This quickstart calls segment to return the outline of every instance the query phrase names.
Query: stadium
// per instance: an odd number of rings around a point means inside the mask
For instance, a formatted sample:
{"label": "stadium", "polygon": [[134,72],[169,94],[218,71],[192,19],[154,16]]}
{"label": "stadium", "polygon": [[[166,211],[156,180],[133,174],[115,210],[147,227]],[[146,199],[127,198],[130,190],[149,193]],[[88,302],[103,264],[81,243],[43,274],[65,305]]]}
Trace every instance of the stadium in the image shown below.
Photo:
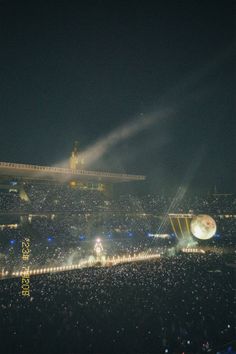
{"label": "stadium", "polygon": [[236,354],[236,200],[235,165],[235,1],[108,1],[34,1],[0,0],[0,78],[0,345],[0,354]]}
{"label": "stadium", "polygon": [[[79,338],[80,353],[109,352],[116,342],[115,353],[125,352],[125,337],[132,339],[132,350],[144,352],[146,347],[165,353],[174,351],[204,352],[233,346],[234,329],[233,288],[234,270],[233,259],[235,246],[232,231],[236,223],[235,207],[236,201],[233,195],[211,195],[206,198],[186,198],[174,204],[170,197],[149,195],[141,197],[130,195],[113,196],[111,185],[118,183],[143,181],[145,176],[127,175],[80,170],[72,158],[69,162],[69,168],[45,167],[8,163],[0,163],[1,184],[0,267],[2,315],[4,320],[2,345],[6,353],[13,351],[20,353],[27,348],[27,340],[17,323],[8,324],[7,312],[10,305],[13,318],[16,310],[21,316],[30,316],[27,331],[31,338],[30,347],[36,354],[41,336],[48,340],[43,347],[43,353],[52,353],[56,342],[57,352],[62,353],[78,350],[76,342]],[[192,218],[200,214],[210,214],[217,223],[217,232],[208,240],[197,239],[190,231]],[[9,327],[15,333],[17,339],[20,335],[21,339],[9,345]],[[39,324],[43,319],[43,308],[47,308],[48,324],[43,327]],[[50,327],[55,337],[55,342],[48,339]],[[78,162],[79,156],[74,148],[72,154]],[[7,292],[11,294],[11,300],[3,295]],[[220,313],[227,313],[223,322]],[[110,313],[117,319],[111,322]],[[125,314],[120,314],[121,308],[125,308]],[[145,321],[140,321],[140,316],[145,316]],[[56,322],[63,325],[58,329]],[[226,301],[221,302],[222,295]],[[101,340],[105,335],[106,341]]]}

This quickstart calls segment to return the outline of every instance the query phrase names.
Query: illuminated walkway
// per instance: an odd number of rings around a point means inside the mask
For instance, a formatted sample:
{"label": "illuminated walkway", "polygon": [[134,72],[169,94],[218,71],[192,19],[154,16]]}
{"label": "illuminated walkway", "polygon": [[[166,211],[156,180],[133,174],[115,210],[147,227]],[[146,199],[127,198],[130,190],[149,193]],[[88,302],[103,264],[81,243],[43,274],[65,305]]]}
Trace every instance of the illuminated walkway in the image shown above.
{"label": "illuminated walkway", "polygon": [[11,273],[3,270],[0,274],[0,279],[4,279],[16,277],[21,277],[27,275],[37,275],[49,273],[56,273],[66,271],[79,269],[97,266],[101,266],[105,267],[112,266],[124,263],[141,261],[154,259],[161,258],[159,253],[154,254],[139,254],[131,256],[132,255],[126,256],[108,257],[103,260],[93,259],[86,260],[82,261],[77,264],[69,265],[54,267],[49,267],[33,269],[29,269],[29,271],[16,271]]}

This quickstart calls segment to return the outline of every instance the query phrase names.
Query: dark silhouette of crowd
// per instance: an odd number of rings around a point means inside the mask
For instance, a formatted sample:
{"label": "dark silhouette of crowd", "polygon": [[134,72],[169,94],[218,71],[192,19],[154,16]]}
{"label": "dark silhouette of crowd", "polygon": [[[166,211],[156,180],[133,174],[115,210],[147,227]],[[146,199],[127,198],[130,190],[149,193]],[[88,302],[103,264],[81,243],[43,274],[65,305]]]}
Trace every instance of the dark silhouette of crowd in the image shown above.
{"label": "dark silhouette of crowd", "polygon": [[0,293],[1,309],[1,353],[146,353],[215,353],[233,352],[234,348],[231,342],[235,337],[234,289],[235,285],[233,269],[225,265],[224,259],[220,255],[180,254],[171,257],[164,257],[155,261],[126,264],[105,268],[90,268],[68,272],[30,277],[31,294],[29,298],[23,298],[20,293],[20,279],[9,279],[1,283]]}
{"label": "dark silhouette of crowd", "polygon": [[[56,266],[74,264],[91,255],[96,237],[101,237],[104,247],[104,254],[108,256],[158,252],[162,256],[155,261],[136,262],[105,267],[93,267],[59,273],[30,276],[30,297],[23,297],[21,293],[21,278],[0,279],[0,352],[4,354],[57,353],[69,354],[138,353],[219,353],[236,353],[235,344],[235,263],[236,198],[232,195],[228,196],[211,195],[203,197],[172,197],[153,195],[138,196],[130,195],[112,197],[98,191],[73,189],[66,185],[36,185],[28,183],[24,187],[28,200],[17,190],[0,192],[1,217],[0,228],[0,269],[11,272],[20,269],[23,265],[21,254],[22,238],[30,237],[30,255],[29,264],[31,268]],[[183,254],[172,229],[167,214],[172,213],[205,213],[213,216],[217,224],[217,234],[204,244],[210,245],[210,250],[204,254]],[[152,233],[169,235],[166,239],[151,237]],[[195,244],[201,248],[203,242],[195,240]],[[230,251],[217,252],[221,249]]]}
{"label": "dark silhouette of crowd", "polygon": [[197,213],[209,213],[209,209],[213,215],[236,213],[236,195],[210,194],[203,196],[190,196],[178,191],[175,196],[159,195],[143,195],[138,197],[134,195],[127,194],[118,196],[114,198],[97,190],[89,190],[73,189],[67,184],[35,184],[25,183],[22,188],[10,189],[10,193],[6,190],[0,190],[0,199],[1,211],[20,212],[64,212],[68,211],[81,212],[117,211],[130,212],[142,212],[160,214],[167,213],[180,212],[186,213],[190,212]]}

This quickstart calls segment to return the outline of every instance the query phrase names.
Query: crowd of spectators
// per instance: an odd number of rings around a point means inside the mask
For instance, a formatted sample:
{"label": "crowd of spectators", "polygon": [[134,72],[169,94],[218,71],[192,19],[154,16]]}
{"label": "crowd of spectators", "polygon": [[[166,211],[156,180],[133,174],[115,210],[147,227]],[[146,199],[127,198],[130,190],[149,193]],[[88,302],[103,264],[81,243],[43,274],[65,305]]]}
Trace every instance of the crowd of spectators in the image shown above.
{"label": "crowd of spectators", "polygon": [[31,296],[26,299],[20,295],[20,279],[5,280],[0,289],[1,317],[1,348],[4,353],[120,353],[211,353],[233,353],[234,347],[233,341],[235,333],[234,292],[235,287],[233,270],[226,266],[221,256],[214,254],[206,255],[194,254],[180,254],[174,257],[164,257],[156,261],[125,264],[108,268],[91,268],[55,274],[30,277]]}
{"label": "crowd of spectators", "polygon": [[[32,245],[32,252],[35,265],[49,264],[53,261],[63,263],[70,257],[75,249],[80,256],[87,256],[92,247],[89,241],[101,236],[109,245],[112,240],[116,241],[120,240],[127,252],[133,251],[126,247],[129,242],[133,244],[141,241],[140,249],[145,248],[148,242],[155,247],[156,243],[153,239],[148,241],[149,234],[169,234],[168,244],[172,243],[174,234],[170,221],[167,216],[166,212],[189,212],[196,213],[205,212],[214,216],[217,224],[217,235],[209,242],[221,244],[235,245],[235,230],[236,226],[235,207],[235,196],[227,196],[189,197],[182,198],[179,204],[173,201],[170,197],[145,195],[141,197],[130,195],[122,195],[116,198],[107,196],[99,191],[73,189],[66,185],[37,185],[29,184],[24,187],[30,200],[22,200],[18,191],[0,193],[1,211],[7,213],[1,217],[6,218],[8,213],[19,211],[17,229],[7,227],[0,229],[0,266],[6,265],[12,267],[19,256],[22,237],[30,237]],[[159,245],[163,243],[158,239]],[[119,250],[113,247],[119,254]],[[109,252],[113,253],[111,248]]]}
{"label": "crowd of spectators", "polygon": [[[235,195],[210,194],[205,196],[188,196],[177,192],[176,196],[150,195],[143,195],[138,197],[130,194],[123,195],[113,198],[97,190],[84,190],[72,188],[67,184],[26,184],[20,189],[12,189],[11,192],[4,191],[0,191],[0,199],[1,211],[30,212],[79,212],[84,213],[104,211],[108,212],[153,213],[160,215],[167,213],[210,213],[216,215],[236,213],[236,199]],[[24,195],[28,198],[22,198],[21,190],[24,190]]]}
{"label": "crowd of spectators", "polygon": [[[21,242],[24,237],[30,237],[30,257],[29,264],[31,268],[57,266],[73,264],[92,255],[95,239],[101,237],[106,256],[161,252],[161,258],[155,261],[126,264],[105,268],[90,268],[55,274],[32,276],[30,280],[31,294],[29,298],[22,297],[20,290],[20,279],[9,279],[1,280],[0,295],[0,319],[1,347],[3,353],[82,353],[205,353],[210,351],[216,353],[233,352],[234,348],[235,322],[234,312],[235,268],[231,267],[226,255],[221,253],[187,254],[173,251],[178,241],[174,234],[167,216],[168,213],[206,213],[214,216],[217,224],[217,235],[208,243],[214,246],[227,246],[235,249],[236,209],[236,196],[219,196],[172,198],[164,196],[147,195],[139,197],[131,195],[125,195],[114,198],[97,191],[73,189],[66,185],[37,185],[29,184],[24,186],[28,198],[23,198],[18,191],[0,192],[1,220],[17,212],[17,225],[9,226],[1,221],[0,230],[0,269],[12,271],[17,270],[23,265],[21,254]],[[167,239],[159,239],[149,235],[168,233]]]}

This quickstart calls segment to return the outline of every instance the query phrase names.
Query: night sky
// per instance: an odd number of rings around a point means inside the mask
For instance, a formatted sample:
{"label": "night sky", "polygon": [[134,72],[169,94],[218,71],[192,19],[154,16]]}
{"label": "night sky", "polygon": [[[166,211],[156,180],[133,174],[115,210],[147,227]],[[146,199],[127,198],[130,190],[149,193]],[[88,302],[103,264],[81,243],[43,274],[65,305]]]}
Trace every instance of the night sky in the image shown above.
{"label": "night sky", "polygon": [[[153,114],[157,117],[155,123],[113,146],[97,161],[90,168],[148,175],[147,181],[143,186],[147,192],[173,192],[182,184],[195,192],[212,189],[215,184],[220,192],[235,191],[235,106],[234,101],[235,67],[234,63],[235,21],[234,1],[227,0],[187,1],[96,1],[92,2],[68,1],[13,1],[1,0],[0,5],[0,119],[1,123],[0,138],[0,161],[53,165],[61,162],[69,155],[74,140],[79,140],[82,151],[122,126]],[[163,110],[169,113],[162,115]]]}

